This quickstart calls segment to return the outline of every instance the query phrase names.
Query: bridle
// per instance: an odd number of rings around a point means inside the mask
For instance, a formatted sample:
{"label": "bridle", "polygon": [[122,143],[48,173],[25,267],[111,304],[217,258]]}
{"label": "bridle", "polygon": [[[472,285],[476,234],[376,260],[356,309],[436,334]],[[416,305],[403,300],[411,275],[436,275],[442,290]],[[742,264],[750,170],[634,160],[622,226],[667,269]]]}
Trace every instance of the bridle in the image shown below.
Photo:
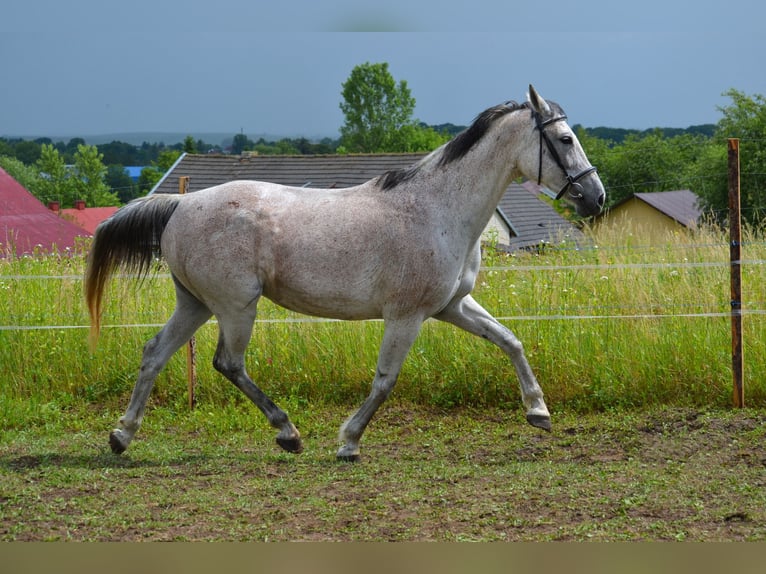
{"label": "bridle", "polygon": [[543,128],[556,122],[566,120],[567,116],[563,114],[543,121],[541,116],[537,111],[532,111],[533,116],[536,124],[536,129],[540,131],[538,185],[540,185],[542,173],[543,140],[556,163],[562,170],[566,176],[567,183],[564,186],[557,194],[555,199],[559,200],[568,192],[573,199],[581,199],[583,196],[583,188],[577,181],[590,174],[597,171],[596,166],[591,166],[574,175],[569,174],[552,142]]}

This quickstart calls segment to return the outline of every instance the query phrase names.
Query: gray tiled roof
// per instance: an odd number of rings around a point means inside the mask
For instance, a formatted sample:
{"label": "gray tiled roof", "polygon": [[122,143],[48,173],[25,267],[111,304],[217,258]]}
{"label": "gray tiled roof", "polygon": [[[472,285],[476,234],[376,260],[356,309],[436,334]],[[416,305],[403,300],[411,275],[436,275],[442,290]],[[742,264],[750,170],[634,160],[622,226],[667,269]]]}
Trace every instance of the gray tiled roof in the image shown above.
{"label": "gray tiled roof", "polygon": [[388,171],[408,167],[425,156],[421,153],[407,154],[301,155],[292,156],[282,155],[196,155],[186,154],[154,189],[152,193],[178,193],[178,176],[190,176],[188,192],[196,191],[233,180],[247,180],[266,181],[284,185],[322,188],[354,186],[363,183]]}
{"label": "gray tiled roof", "polygon": [[513,249],[522,249],[532,247],[545,242],[555,242],[565,238],[580,242],[584,240],[584,234],[570,222],[560,216],[556,210],[549,204],[541,200],[536,196],[544,194],[543,189],[533,182],[527,181],[522,184],[511,184],[500,201],[498,207],[510,223],[516,236],[511,239],[509,247]]}
{"label": "gray tiled roof", "polygon": [[[264,181],[293,186],[303,186],[319,188],[347,187],[363,183],[388,171],[408,167],[424,157],[424,153],[404,154],[303,155],[299,156],[247,155],[206,155],[184,154],[153,189],[151,193],[177,193],[179,176],[189,176],[189,193],[229,181],[242,179]],[[581,232],[557,213],[551,206],[536,197],[540,190],[533,183],[510,185],[497,208],[500,214],[509,224],[516,236],[511,239],[510,249],[526,248],[556,239],[564,233],[576,239],[582,238]]]}

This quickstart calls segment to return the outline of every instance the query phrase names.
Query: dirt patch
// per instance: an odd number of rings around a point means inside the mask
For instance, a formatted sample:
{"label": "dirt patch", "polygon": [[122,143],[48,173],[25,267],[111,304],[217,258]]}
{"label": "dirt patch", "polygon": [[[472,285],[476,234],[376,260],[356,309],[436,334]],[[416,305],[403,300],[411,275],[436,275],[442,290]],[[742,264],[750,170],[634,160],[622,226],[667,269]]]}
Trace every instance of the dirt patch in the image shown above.
{"label": "dirt patch", "polygon": [[375,420],[365,437],[361,464],[337,463],[333,455],[336,446],[329,433],[306,429],[307,451],[298,457],[278,452],[268,428],[260,434],[237,432],[218,437],[179,427],[172,432],[147,433],[119,458],[109,454],[100,434],[81,433],[66,445],[12,443],[3,445],[0,455],[0,540],[711,540],[766,540],[766,414],[759,411],[710,411],[683,409],[591,416],[555,415],[553,433],[543,433],[524,424],[515,413],[466,411],[438,412],[392,404]]}

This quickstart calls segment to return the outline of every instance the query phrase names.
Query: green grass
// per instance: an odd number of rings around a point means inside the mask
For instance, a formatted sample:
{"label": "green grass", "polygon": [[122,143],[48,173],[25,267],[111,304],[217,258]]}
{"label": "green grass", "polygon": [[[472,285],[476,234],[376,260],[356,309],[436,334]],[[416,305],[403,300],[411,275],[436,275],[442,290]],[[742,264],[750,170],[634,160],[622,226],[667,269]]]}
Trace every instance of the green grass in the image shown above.
{"label": "green grass", "polygon": [[[728,244],[724,233],[710,229],[695,233],[653,237],[651,243],[612,232],[593,238],[595,248],[576,249],[567,243],[549,246],[540,252],[488,256],[474,296],[519,336],[552,408],[584,413],[665,404],[680,406],[729,406],[731,395]],[[0,363],[3,375],[0,404],[5,429],[23,425],[75,404],[125,406],[132,388],[143,345],[172,312],[175,293],[163,269],[140,284],[118,277],[110,287],[99,347],[92,353],[87,344],[87,317],[81,295],[82,256],[43,258],[9,258],[0,262],[0,324],[24,328],[0,330]],[[369,390],[382,329],[381,322],[258,322],[247,356],[250,375],[279,402],[356,405]],[[409,402],[442,408],[488,405],[520,409],[516,377],[508,360],[493,346],[448,326],[429,320],[412,348],[394,395]],[[211,367],[218,327],[210,322],[197,333],[198,403],[213,408],[244,402],[244,398]],[[744,318],[747,405],[766,407],[766,333],[764,315],[750,314]],[[186,360],[179,352],[159,377],[152,399],[154,405],[175,408],[186,403]],[[763,309],[766,268],[761,262],[743,266],[745,309]],[[766,257],[763,235],[749,231],[742,257],[762,262]],[[260,307],[260,319],[301,318],[264,301]],[[692,317],[688,314],[720,314],[724,316]]]}
{"label": "green grass", "polygon": [[[362,442],[362,464],[336,463],[337,428],[368,392],[382,329],[382,322],[258,322],[247,358],[252,377],[288,412],[303,436],[306,451],[297,457],[279,451],[265,418],[211,367],[218,328],[208,323],[197,334],[198,369],[197,408],[187,408],[185,355],[179,352],[158,379],[142,429],[124,456],[110,454],[106,437],[127,405],[144,343],[158,328],[121,326],[163,324],[173,309],[173,288],[162,271],[139,285],[120,277],[111,286],[98,349],[88,349],[86,316],[81,293],[82,257],[0,260],[0,324],[25,328],[0,330],[0,540],[425,540],[454,541],[639,540],[766,540],[763,468],[766,463],[766,332],[763,314],[745,316],[746,410],[731,409],[728,249],[726,236],[710,229],[697,234],[657,237],[648,245],[618,234],[594,237],[595,248],[577,250],[566,244],[547,247],[543,252],[487,257],[475,297],[517,333],[545,392],[553,418],[553,433],[543,433],[526,425],[512,367],[499,350],[450,326],[428,321],[413,347],[393,396],[374,418]],[[764,309],[764,263],[744,266],[745,309]],[[743,258],[764,261],[766,253],[762,236],[749,232]],[[264,301],[260,319],[299,318]]]}

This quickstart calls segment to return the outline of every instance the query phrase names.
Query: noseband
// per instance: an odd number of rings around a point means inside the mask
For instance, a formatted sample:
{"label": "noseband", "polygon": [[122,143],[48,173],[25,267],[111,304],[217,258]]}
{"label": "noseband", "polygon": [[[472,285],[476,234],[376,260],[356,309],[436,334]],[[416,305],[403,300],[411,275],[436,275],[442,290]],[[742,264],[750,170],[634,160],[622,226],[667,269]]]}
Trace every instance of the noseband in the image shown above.
{"label": "noseband", "polygon": [[533,115],[535,119],[536,127],[540,133],[538,185],[540,185],[542,173],[542,168],[543,140],[556,163],[562,170],[566,176],[567,184],[556,194],[556,200],[561,199],[565,193],[569,192],[570,196],[574,199],[581,199],[583,196],[583,188],[577,181],[590,174],[597,171],[596,166],[591,166],[574,175],[569,174],[552,142],[545,131],[545,127],[556,122],[566,120],[568,116],[564,115],[551,118],[547,120],[543,121],[540,114],[533,111]]}

